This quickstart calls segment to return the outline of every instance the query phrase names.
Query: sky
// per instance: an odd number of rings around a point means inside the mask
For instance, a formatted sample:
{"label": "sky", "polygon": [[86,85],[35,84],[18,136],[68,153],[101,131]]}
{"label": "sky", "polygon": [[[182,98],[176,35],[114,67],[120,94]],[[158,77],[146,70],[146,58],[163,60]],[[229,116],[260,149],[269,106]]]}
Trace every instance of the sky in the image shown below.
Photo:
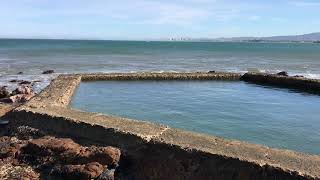
{"label": "sky", "polygon": [[204,38],[230,37],[249,36],[264,36],[287,35],[301,34],[315,32],[320,32],[320,0],[160,0],[58,0],[1,0],[0,9],[0,37],[5,38],[51,38],[74,39],[157,39],[177,37]]}

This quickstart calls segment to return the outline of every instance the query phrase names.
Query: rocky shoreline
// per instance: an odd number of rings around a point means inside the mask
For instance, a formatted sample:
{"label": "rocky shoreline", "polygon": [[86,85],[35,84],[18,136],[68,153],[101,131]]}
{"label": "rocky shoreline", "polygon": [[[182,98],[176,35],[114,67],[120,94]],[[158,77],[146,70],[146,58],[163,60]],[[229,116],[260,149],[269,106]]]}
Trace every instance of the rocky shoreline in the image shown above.
{"label": "rocky shoreline", "polygon": [[114,179],[114,174],[119,162],[121,153],[120,149],[109,146],[102,147],[96,146],[83,146],[75,142],[69,138],[58,138],[50,136],[47,136],[39,130],[29,127],[23,126],[16,129],[16,130],[0,137],[0,179],[61,179]]}
{"label": "rocky shoreline", "polygon": [[26,180],[49,179],[81,179],[85,180],[89,179],[110,180],[115,179],[115,173],[117,168],[118,168],[121,155],[120,149],[112,146],[82,145],[69,138],[50,136],[41,130],[25,126],[20,126],[12,129],[6,121],[6,114],[13,110],[18,104],[0,104],[0,134],[0,179],[3,180],[21,179]]}

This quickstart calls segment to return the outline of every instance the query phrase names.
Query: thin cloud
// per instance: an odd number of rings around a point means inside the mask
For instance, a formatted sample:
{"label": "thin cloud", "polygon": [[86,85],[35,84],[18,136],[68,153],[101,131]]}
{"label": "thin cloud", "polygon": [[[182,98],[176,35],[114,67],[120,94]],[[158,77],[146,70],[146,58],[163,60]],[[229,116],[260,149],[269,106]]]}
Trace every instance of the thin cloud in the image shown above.
{"label": "thin cloud", "polygon": [[311,7],[320,6],[320,2],[308,1],[291,1],[293,2],[289,2],[289,4],[299,7]]}

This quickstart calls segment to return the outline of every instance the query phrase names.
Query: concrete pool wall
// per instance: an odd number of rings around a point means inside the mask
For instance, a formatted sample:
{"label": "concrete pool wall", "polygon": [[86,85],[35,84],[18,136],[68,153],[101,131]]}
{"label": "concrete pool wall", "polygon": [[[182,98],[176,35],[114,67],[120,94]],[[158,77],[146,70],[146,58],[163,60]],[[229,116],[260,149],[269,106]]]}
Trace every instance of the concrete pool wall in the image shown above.
{"label": "concrete pool wall", "polygon": [[[292,151],[275,149],[264,146],[239,141],[231,140],[173,128],[167,126],[96,113],[79,111],[68,106],[77,87],[81,81],[114,80],[228,80],[237,81],[244,78],[241,74],[220,72],[210,73],[197,72],[199,73],[124,73],[59,75],[45,90],[25,104],[8,114],[12,128],[25,125],[40,129],[50,134],[65,136],[74,138],[85,139],[91,142],[116,146],[121,148],[127,159],[119,166],[125,169],[133,179],[320,179],[320,156],[300,153]],[[319,92],[320,80],[312,80],[311,86],[308,79],[297,77],[289,77],[272,75],[270,79],[266,74],[246,74],[246,80],[255,83],[256,79],[267,78],[261,82],[272,85],[286,85],[283,81],[289,83],[288,87],[309,90]],[[292,84],[300,84],[293,87]]]}

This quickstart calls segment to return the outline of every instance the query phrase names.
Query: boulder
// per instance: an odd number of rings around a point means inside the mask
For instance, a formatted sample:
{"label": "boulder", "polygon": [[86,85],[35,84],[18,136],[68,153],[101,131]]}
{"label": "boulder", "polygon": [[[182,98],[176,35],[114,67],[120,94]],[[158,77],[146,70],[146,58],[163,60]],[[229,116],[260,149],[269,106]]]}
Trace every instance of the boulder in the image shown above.
{"label": "boulder", "polygon": [[104,147],[100,147],[93,146],[85,148],[82,152],[81,150],[80,154],[74,160],[74,162],[77,162],[83,164],[90,162],[98,162],[103,165],[107,165],[111,167],[113,167],[117,166],[120,159],[121,152],[120,151],[118,148],[110,147],[111,146]]}
{"label": "boulder", "polygon": [[19,72],[16,74],[20,75],[24,73],[23,72]]}
{"label": "boulder", "polygon": [[10,94],[7,89],[6,86],[0,86],[0,100],[1,98],[5,98],[9,97]]}
{"label": "boulder", "polygon": [[214,71],[208,71],[208,73],[217,73]]}
{"label": "boulder", "polygon": [[47,71],[43,71],[42,74],[50,74],[54,73],[54,70],[45,70]]}
{"label": "boulder", "polygon": [[31,140],[23,149],[24,153],[28,154],[37,155],[53,155],[55,154],[60,155],[63,153],[73,154],[75,155],[79,153],[81,149],[81,146],[70,139],[68,138],[56,138],[48,136],[44,136],[44,137],[37,139]]}
{"label": "boulder", "polygon": [[288,76],[288,73],[286,71],[282,71],[278,73],[277,74],[277,75],[282,76]]}
{"label": "boulder", "polygon": [[94,179],[98,177],[103,172],[105,167],[102,165],[96,162],[92,162],[87,164],[81,165],[70,165],[58,166],[53,169],[51,173],[51,176],[54,178],[68,179],[73,180],[71,179],[78,180],[85,180]]}

